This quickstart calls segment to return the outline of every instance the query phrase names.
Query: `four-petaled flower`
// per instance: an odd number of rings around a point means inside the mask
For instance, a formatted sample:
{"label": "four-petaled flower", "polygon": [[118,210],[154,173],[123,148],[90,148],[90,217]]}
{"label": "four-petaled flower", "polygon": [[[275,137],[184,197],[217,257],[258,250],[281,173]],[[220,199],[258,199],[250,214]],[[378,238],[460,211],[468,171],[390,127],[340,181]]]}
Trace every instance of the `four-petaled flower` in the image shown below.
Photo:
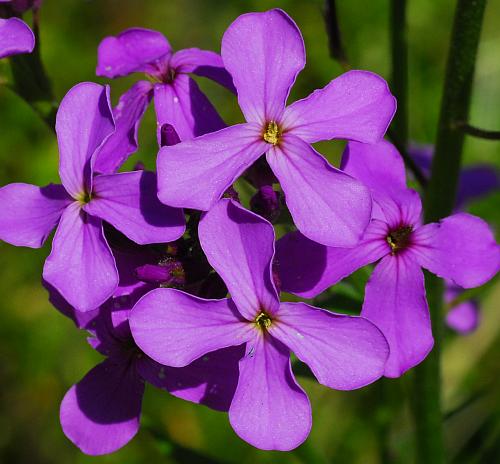
{"label": "four-petaled flower", "polygon": [[152,172],[139,171],[97,176],[93,177],[93,165],[100,154],[100,148],[115,129],[109,101],[109,88],[91,83],[82,83],[72,88],[64,98],[57,114],[56,129],[60,153],[59,174],[63,185],[52,184],[42,188],[28,184],[10,184],[0,189],[0,203],[2,207],[2,215],[0,219],[0,239],[17,246],[41,247],[53,228],[57,225],[50,256],[46,260],[43,272],[44,279],[59,291],[72,306],[81,311],[94,310],[110,297],[119,283],[114,259],[103,232],[102,221],[106,221],[135,242],[141,244],[166,242],[179,238],[185,230],[184,216],[181,210],[167,207],[158,201],[156,195],[156,176]]}
{"label": "four-petaled flower", "polygon": [[465,288],[475,287],[484,284],[500,270],[500,250],[488,225],[481,219],[466,213],[453,214],[437,223],[421,224],[421,202],[418,193],[407,188],[404,164],[398,152],[390,143],[383,141],[373,145],[350,142],[343,157],[343,169],[370,187],[374,201],[373,218],[360,244],[352,249],[328,247],[312,242],[299,233],[288,234],[278,242],[277,253],[283,290],[305,297],[313,297],[361,267],[379,260],[367,285],[361,315],[372,321],[382,330],[390,345],[390,356],[385,369],[385,376],[397,377],[423,360],[432,348],[433,340],[424,284],[422,267]]}
{"label": "four-petaled flower", "polygon": [[140,299],[131,312],[130,325],[134,339],[141,350],[160,363],[176,367],[185,366],[201,356],[222,348],[246,344],[246,354],[239,364],[239,381],[228,412],[231,425],[239,436],[253,445],[262,449],[290,450],[306,439],[311,427],[311,410],[307,396],[294,379],[290,364],[290,351],[309,366],[319,382],[332,388],[346,390],[362,387],[378,379],[383,373],[388,353],[387,342],[375,325],[363,318],[336,314],[301,303],[281,303],[272,279],[272,262],[274,254],[274,229],[270,223],[229,199],[222,199],[202,218],[199,228],[200,243],[210,263],[228,286],[231,298],[219,300],[205,300],[174,289],[161,288],[152,291]]}
{"label": "four-petaled flower", "polygon": [[334,168],[310,145],[315,142],[335,138],[351,139],[363,142],[377,142],[384,134],[395,111],[396,103],[383,79],[371,72],[353,71],[342,75],[308,97],[285,108],[288,95],[298,73],[305,66],[305,51],[301,33],[291,18],[280,9],[266,12],[245,14],[236,19],[224,34],[221,54],[225,68],[231,73],[237,91],[239,104],[247,122],[229,127],[176,145],[160,149],[157,162],[160,200],[168,205],[203,210],[209,210],[235,180],[264,153],[284,192],[287,205],[298,229],[311,239],[330,246],[353,246],[359,241],[370,219],[371,203],[368,190],[358,181]]}
{"label": "four-petaled flower", "polygon": [[184,49],[174,53],[165,36],[159,32],[140,28],[132,28],[124,31],[115,37],[107,37],[99,44],[97,75],[114,78],[137,72],[145,73],[149,79],[139,81],[123,94],[114,110],[117,133],[109,139],[103,148],[105,155],[96,163],[95,170],[102,173],[113,173],[137,148],[137,132],[140,121],[151,99],[154,98],[158,129],[158,141],[160,142],[160,128],[167,123],[174,127],[181,140],[185,140],[226,127],[224,123],[211,103],[189,74],[193,74],[206,77],[234,91],[232,79],[223,66],[221,56],[214,52],[195,48]]}

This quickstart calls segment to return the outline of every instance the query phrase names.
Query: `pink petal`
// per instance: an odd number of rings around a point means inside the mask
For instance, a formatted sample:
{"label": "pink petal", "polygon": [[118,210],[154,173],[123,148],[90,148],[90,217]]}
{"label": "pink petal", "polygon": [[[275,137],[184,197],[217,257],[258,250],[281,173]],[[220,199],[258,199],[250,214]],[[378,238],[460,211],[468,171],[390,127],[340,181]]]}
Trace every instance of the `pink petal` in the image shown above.
{"label": "pink petal", "polygon": [[500,249],[495,240],[493,233],[487,223],[478,217],[465,213],[459,213],[448,217],[437,223],[428,224],[417,230],[414,234],[415,246],[411,249],[416,255],[421,266],[441,277],[449,279],[461,287],[468,288],[480,286],[495,276],[500,269]]}
{"label": "pink petal", "polygon": [[117,106],[113,109],[113,113],[116,125],[116,130],[106,141],[98,153],[94,165],[94,171],[104,174],[108,174],[115,173],[132,153],[136,151],[138,147],[138,128],[144,113],[151,99],[153,86],[149,81],[139,81],[121,96]]}
{"label": "pink petal", "polygon": [[294,22],[284,11],[276,9],[261,13],[250,13],[239,16],[227,29],[222,40],[222,57],[226,68],[232,76],[234,84],[237,90],[239,104],[247,121],[263,123],[273,120],[277,121],[283,112],[290,89],[295,81],[297,75],[303,68],[305,64],[305,52],[303,40],[300,31]]}
{"label": "pink petal", "polygon": [[298,231],[287,234],[276,243],[276,257],[282,290],[291,293],[307,298],[313,298],[365,265],[375,262],[390,252],[390,247],[385,238],[387,231],[387,226],[380,221],[372,220],[363,237],[362,241],[353,248],[328,247],[312,241],[305,237]]}
{"label": "pink petal", "polygon": [[357,389],[375,381],[384,374],[384,369],[389,353],[389,347],[385,338],[377,327],[367,319],[336,314],[302,303],[281,303],[278,319],[269,329],[270,334],[278,339],[292,351],[298,358],[309,366],[320,383],[334,389],[345,390]]}
{"label": "pink petal", "polygon": [[396,109],[396,100],[392,95],[384,79],[373,73],[365,71],[350,71],[333,80],[324,88],[313,92],[309,97],[294,103],[287,108],[282,121],[285,128],[297,136],[310,143],[336,138],[354,140],[366,143],[376,143],[383,137],[391,121]]}
{"label": "pink petal", "polygon": [[33,51],[35,44],[35,37],[29,26],[25,22],[18,18],[12,17],[13,18],[4,19],[0,18],[0,59],[17,54],[29,53]]}
{"label": "pink petal", "polygon": [[308,144],[297,137],[289,134],[283,137],[280,145],[271,149],[267,154],[267,161],[280,182],[285,194],[286,202],[296,225],[302,234],[314,241],[328,246],[351,247],[358,243],[370,221],[371,211],[371,200],[369,191],[363,184],[333,167],[317,152]]}
{"label": "pink petal", "polygon": [[140,299],[132,311],[130,317],[130,326],[134,340],[145,353],[159,363],[174,367],[184,367],[205,354],[218,349],[239,345],[247,341],[254,324],[243,321],[231,300],[205,300],[174,289],[160,288],[150,292]]}
{"label": "pink petal", "polygon": [[169,124],[173,126],[182,141],[191,139],[198,136],[224,128],[225,124],[211,103],[192,78],[183,74],[176,76],[172,84],[156,84],[154,87],[154,100],[158,126],[160,128],[165,124]]}
{"label": "pink petal", "polygon": [[174,69],[176,73],[191,73],[208,78],[236,93],[231,75],[225,69],[221,56],[213,51],[203,50],[196,48],[190,48],[177,51],[172,57],[170,61],[170,66]]}
{"label": "pink petal", "polygon": [[153,30],[138,28],[131,28],[122,32],[115,37],[111,36],[107,37],[100,42],[98,49],[98,65],[96,71],[96,75],[113,78],[127,75],[134,72],[148,72],[158,59],[163,58],[171,52],[170,46],[164,35],[159,32]]}
{"label": "pink petal", "polygon": [[411,368],[423,361],[433,346],[433,340],[429,312],[425,296],[424,277],[419,265],[413,260],[411,254],[403,252],[396,256],[388,255],[376,266],[365,290],[365,299],[361,315],[374,323],[382,332],[389,343],[390,354],[385,371],[385,377],[398,377]]}
{"label": "pink petal", "polygon": [[34,248],[40,248],[56,225],[65,207],[70,203],[71,199],[61,185],[51,184],[42,188],[28,184],[17,183],[8,185],[0,189],[0,203],[2,207],[2,213],[0,219],[0,239],[15,246],[24,246]]}
{"label": "pink petal", "polygon": [[109,136],[114,132],[115,128],[109,97],[109,86],[103,86],[88,82],[78,84],[71,89],[62,100],[57,114],[56,127],[60,155],[59,170],[60,177],[65,188],[73,197],[77,199],[86,193],[90,193],[91,188],[94,153],[101,147]]}
{"label": "pink petal", "polygon": [[159,243],[173,241],[181,237],[185,230],[185,219],[182,210],[169,207],[160,203],[157,197],[156,175],[151,172],[139,171],[98,176],[94,177],[94,186],[93,193],[95,197],[84,207],[85,211],[108,222],[136,243],[140,244]]}
{"label": "pink petal", "polygon": [[209,262],[225,282],[239,312],[247,319],[251,321],[263,310],[269,313],[275,313],[279,307],[279,299],[272,280],[271,266],[274,253],[274,230],[270,223],[229,199],[222,199],[209,212],[204,215],[199,225],[199,237],[201,245]]}
{"label": "pink petal", "polygon": [[72,387],[66,394],[61,404],[60,413],[61,426],[66,436],[84,453],[90,455],[101,455],[111,453],[121,448],[133,438],[139,429],[139,424],[144,384],[136,373],[133,367],[128,367],[127,362],[117,363],[109,359],[95,367],[77,384]]}
{"label": "pink petal", "polygon": [[254,124],[242,124],[233,126],[187,141],[171,146],[166,146],[160,149],[157,161],[159,190],[158,195],[160,201],[171,206],[205,210],[209,210],[228,188],[267,148],[268,144],[260,138],[260,129]]}
{"label": "pink petal", "polygon": [[380,196],[384,196],[392,198],[397,198],[400,192],[407,189],[406,184],[406,175],[405,166],[402,157],[393,145],[385,140],[382,140],[375,144],[369,144],[350,141],[347,145],[343,155],[341,169],[348,174],[359,180],[367,186],[372,192],[373,197],[377,200]]}
{"label": "pink petal", "polygon": [[62,216],[53,240],[51,253],[45,262],[43,273],[43,278],[50,284],[76,309],[80,311],[90,311],[95,309],[103,303],[112,295],[118,284],[118,276],[113,255],[103,235],[101,221],[90,216],[81,210],[78,203],[73,203],[67,207]]}
{"label": "pink petal", "polygon": [[291,371],[289,350],[279,341],[270,336],[263,336],[259,334],[253,342],[247,344],[247,354],[240,362],[240,375],[238,385],[229,412],[230,423],[238,436],[259,449],[288,451],[300,445],[308,437],[312,424],[311,407],[307,396],[301,387],[297,384]]}

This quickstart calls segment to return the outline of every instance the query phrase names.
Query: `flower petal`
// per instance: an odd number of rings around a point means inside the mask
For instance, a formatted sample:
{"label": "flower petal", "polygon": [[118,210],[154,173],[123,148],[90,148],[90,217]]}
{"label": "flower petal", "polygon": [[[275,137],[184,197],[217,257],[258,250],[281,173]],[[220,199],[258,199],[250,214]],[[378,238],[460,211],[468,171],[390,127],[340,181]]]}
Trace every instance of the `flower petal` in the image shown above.
{"label": "flower petal", "polygon": [[94,165],[94,171],[104,174],[111,174],[116,172],[131,154],[137,150],[138,146],[138,127],[145,111],[151,99],[153,86],[147,81],[139,81],[121,96],[117,106],[113,109],[113,113],[116,125],[116,130],[106,141],[97,154]]}
{"label": "flower petal", "polygon": [[219,300],[205,300],[174,289],[160,288],[152,291],[141,298],[135,306],[130,315],[130,326],[134,340],[145,353],[159,363],[174,367],[184,367],[205,354],[218,349],[239,345],[247,341],[249,332],[253,329],[253,325],[245,323],[237,311],[232,301],[227,299]]}
{"label": "flower petal", "polygon": [[90,311],[95,309],[110,297],[118,285],[118,276],[113,255],[103,235],[101,221],[81,211],[78,203],[73,203],[67,207],[62,216],[53,240],[52,251],[45,263],[42,277],[50,284],[76,309],[80,311]]}
{"label": "flower petal", "polygon": [[309,366],[320,383],[334,389],[343,390],[350,390],[362,387],[375,381],[383,375],[385,364],[389,355],[389,347],[385,338],[377,327],[367,319],[337,314],[302,303],[281,303],[278,319],[269,329],[270,334],[278,339],[291,350],[295,353],[298,358]]}
{"label": "flower petal", "polygon": [[238,436],[259,449],[288,451],[300,445],[307,437],[310,431],[312,423],[311,408],[308,397],[295,380],[291,370],[289,350],[279,341],[270,336],[262,336],[258,335],[253,343],[247,343],[247,355],[239,362],[240,372],[238,384],[229,412],[229,419],[232,426]]}
{"label": "flower petal", "polygon": [[267,154],[267,159],[273,171],[279,180],[284,191],[286,202],[296,225],[302,234],[314,241],[328,246],[351,247],[359,242],[370,220],[372,203],[369,191],[363,184],[333,167],[307,143],[292,135],[286,135],[279,147],[273,147]]}
{"label": "flower petal", "polygon": [[136,373],[134,368],[128,366],[127,362],[117,363],[107,360],[92,369],[80,382],[72,387],[66,394],[61,404],[60,413],[61,425],[66,436],[84,453],[90,455],[101,455],[111,453],[121,448],[133,438],[139,429],[139,424],[144,384]]}
{"label": "flower petal", "polygon": [[382,139],[379,143],[369,144],[350,141],[347,145],[342,157],[341,169],[348,174],[357,179],[367,186],[372,191],[372,195],[375,200],[382,196],[383,197],[397,198],[400,192],[407,189],[406,184],[406,173],[403,159],[395,147],[390,143]]}
{"label": "flower petal", "polygon": [[349,71],[330,82],[326,87],[315,91],[308,97],[292,104],[286,109],[283,119],[283,126],[295,135],[310,143],[336,138],[354,140],[366,143],[376,143],[383,137],[391,121],[396,109],[396,100],[391,93],[385,80],[373,73],[365,71]]}
{"label": "flower petal", "polygon": [[99,45],[98,50],[98,62],[96,73],[99,76],[104,76],[110,78],[114,78],[127,75],[134,72],[148,72],[157,60],[167,55],[171,52],[171,47],[164,35],[159,32],[153,30],[138,28],[131,28],[122,32],[115,37],[111,36],[104,38]]}
{"label": "flower petal", "polygon": [[176,73],[191,73],[211,79],[235,93],[236,91],[231,76],[224,67],[221,56],[213,51],[203,50],[196,48],[191,48],[178,51],[172,57],[170,61],[170,66],[174,69]]}
{"label": "flower petal", "polygon": [[261,13],[250,13],[239,16],[227,29],[222,40],[221,54],[226,68],[232,76],[234,84],[237,90],[239,104],[247,121],[262,123],[280,119],[285,106],[290,89],[295,81],[297,75],[303,68],[305,64],[305,52],[303,40],[300,31],[294,22],[284,11],[276,9]]}
{"label": "flower petal", "polygon": [[386,365],[385,376],[390,377],[399,377],[406,371],[421,362],[433,348],[433,340],[429,312],[425,295],[424,278],[422,271],[409,253],[401,253],[395,256],[388,255],[376,266],[365,290],[365,299],[361,315],[374,323],[382,332],[388,341],[390,349],[390,355]]}
{"label": "flower petal", "polygon": [[493,234],[487,223],[478,217],[465,213],[459,213],[448,217],[437,223],[428,224],[418,229],[414,234],[415,246],[411,249],[416,255],[421,266],[441,277],[449,279],[461,287],[468,288],[480,286],[492,278],[500,269],[500,248],[496,242]]}
{"label": "flower petal", "polygon": [[173,126],[182,141],[191,139],[198,136],[224,128],[225,124],[211,103],[192,78],[186,75],[181,74],[176,76],[172,84],[156,84],[154,87],[154,100],[158,126],[159,129],[165,124],[169,124]]}
{"label": "flower petal", "polygon": [[71,199],[61,185],[51,184],[42,188],[31,184],[14,183],[0,189],[0,201],[2,212],[0,219],[0,239],[15,246],[24,246],[34,248],[40,248],[58,222],[65,207],[70,203]]}
{"label": "flower petal", "polygon": [[115,127],[109,97],[109,86],[103,86],[88,82],[75,85],[65,96],[59,107],[56,120],[56,129],[60,154],[59,171],[60,177],[65,188],[74,198],[78,198],[85,193],[90,193],[91,188],[94,154],[114,131]]}
{"label": "flower petal", "polygon": [[31,29],[25,22],[17,18],[13,17],[6,19],[0,19],[0,59],[17,54],[29,53],[33,51],[35,44],[35,37]]}
{"label": "flower petal", "polygon": [[276,243],[276,259],[278,267],[282,290],[291,293],[308,298],[313,298],[328,288],[367,264],[373,263],[390,252],[390,248],[385,238],[387,228],[385,224],[373,219],[363,237],[362,241],[353,248],[327,247],[310,240],[297,231],[287,234]]}
{"label": "flower petal", "polygon": [[159,200],[170,206],[190,208],[202,210],[209,210],[222,195],[225,191],[267,148],[267,143],[261,140],[259,130],[255,125],[247,124],[233,126],[187,141],[171,146],[161,147],[157,161],[159,190],[158,194]]}
{"label": "flower petal", "polygon": [[93,194],[96,196],[84,207],[85,211],[106,221],[123,233],[129,238],[138,244],[161,243],[175,240],[181,237],[185,230],[185,219],[182,210],[169,207],[160,203],[156,195],[157,189],[156,175],[152,172],[142,171],[137,171],[98,176],[94,178]]}
{"label": "flower petal", "polygon": [[476,330],[480,321],[480,314],[478,305],[475,300],[469,300],[461,303],[449,310],[449,311],[446,315],[446,325],[463,336],[469,334]]}
{"label": "flower petal", "polygon": [[252,320],[263,310],[270,313],[275,313],[279,307],[279,298],[272,280],[272,273],[271,268],[274,252],[274,230],[270,223],[229,199],[222,199],[211,210],[202,217],[199,226],[199,236],[200,242],[209,262],[224,281],[240,313],[248,320]]}
{"label": "flower petal", "polygon": [[497,168],[492,165],[471,165],[464,168],[460,174],[458,192],[457,191],[456,209],[462,208],[472,201],[485,196],[489,194],[500,190],[500,176]]}
{"label": "flower petal", "polygon": [[187,366],[179,368],[174,368],[161,365],[149,358],[144,356],[138,361],[138,368],[141,376],[149,382],[159,388],[165,389],[175,396],[191,402],[202,404],[219,411],[228,411],[238,382],[239,373],[238,362],[244,354],[244,346],[239,346],[221,349],[204,355]]}

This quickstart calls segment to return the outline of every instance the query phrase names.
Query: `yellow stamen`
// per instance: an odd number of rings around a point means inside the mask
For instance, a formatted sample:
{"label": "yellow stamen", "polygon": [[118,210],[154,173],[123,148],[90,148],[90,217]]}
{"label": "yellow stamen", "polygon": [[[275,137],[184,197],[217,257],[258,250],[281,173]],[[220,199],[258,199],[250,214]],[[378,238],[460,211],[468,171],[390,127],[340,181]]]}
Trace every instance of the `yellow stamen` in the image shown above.
{"label": "yellow stamen", "polygon": [[266,312],[262,311],[257,315],[257,316],[254,321],[255,324],[263,331],[268,329],[272,324],[272,319]]}
{"label": "yellow stamen", "polygon": [[275,121],[271,121],[267,123],[267,124],[263,137],[266,142],[271,144],[273,145],[277,145],[281,136],[281,130],[277,123]]}

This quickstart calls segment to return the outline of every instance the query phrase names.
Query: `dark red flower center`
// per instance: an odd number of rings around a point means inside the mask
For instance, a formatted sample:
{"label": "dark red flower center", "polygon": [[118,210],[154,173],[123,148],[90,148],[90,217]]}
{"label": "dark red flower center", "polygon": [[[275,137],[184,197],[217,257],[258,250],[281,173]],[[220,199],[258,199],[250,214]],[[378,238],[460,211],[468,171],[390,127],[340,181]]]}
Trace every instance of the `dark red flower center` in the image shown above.
{"label": "dark red flower center", "polygon": [[396,229],[391,231],[387,236],[386,239],[389,244],[391,248],[392,253],[394,254],[406,248],[410,244],[411,240],[411,235],[413,231],[413,226],[401,226]]}

